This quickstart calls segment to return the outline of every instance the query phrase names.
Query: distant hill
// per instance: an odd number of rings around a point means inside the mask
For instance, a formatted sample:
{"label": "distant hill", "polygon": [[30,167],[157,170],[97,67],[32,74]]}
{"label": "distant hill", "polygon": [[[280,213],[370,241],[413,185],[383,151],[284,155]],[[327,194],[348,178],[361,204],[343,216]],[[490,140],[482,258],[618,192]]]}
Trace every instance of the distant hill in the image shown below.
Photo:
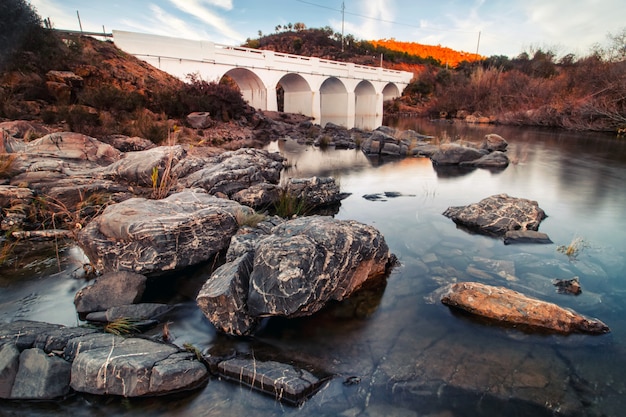
{"label": "distant hill", "polygon": [[331,27],[319,28],[307,28],[301,23],[297,23],[290,28],[278,26],[276,33],[261,36],[256,39],[248,39],[243,46],[280,52],[348,62],[364,65],[376,66],[413,72],[416,76],[423,70],[425,65],[440,67],[455,67],[462,61],[476,61],[484,58],[478,55],[454,50],[448,47],[424,45],[411,42],[400,42],[393,39],[388,40],[384,39],[371,41],[363,40],[356,40],[353,35],[347,35],[342,39],[341,34],[334,32]]}
{"label": "distant hill", "polygon": [[407,42],[397,41],[393,39],[385,39],[369,41],[373,46],[386,48],[390,50],[402,52],[423,58],[433,58],[438,61],[443,65],[454,67],[464,61],[469,62],[478,61],[484,59],[481,55],[461,51],[457,51],[447,47],[420,44],[413,42]]}

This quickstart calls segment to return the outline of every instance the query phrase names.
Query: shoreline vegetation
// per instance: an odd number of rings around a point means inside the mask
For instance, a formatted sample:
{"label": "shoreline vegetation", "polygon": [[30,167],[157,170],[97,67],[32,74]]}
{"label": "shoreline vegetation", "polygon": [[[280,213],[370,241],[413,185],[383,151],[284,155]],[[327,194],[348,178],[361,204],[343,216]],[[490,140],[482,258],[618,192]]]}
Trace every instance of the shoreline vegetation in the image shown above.
{"label": "shoreline vegetation", "polygon": [[[399,98],[385,102],[385,117],[412,115],[434,119],[452,119],[470,122],[552,127],[584,131],[600,131],[624,134],[626,129],[626,27],[616,34],[608,34],[606,44],[596,44],[587,56],[561,55],[550,49],[534,48],[515,57],[499,56],[484,57],[443,47],[390,40],[365,41],[336,33],[330,28],[309,28],[303,23],[276,26],[275,33],[248,40],[243,46],[385,67],[414,72],[414,78]],[[111,43],[84,36],[62,35],[49,29],[53,23],[41,19],[34,8],[23,0],[11,0],[3,5],[0,20],[0,120],[24,120],[40,121],[56,130],[68,130],[97,137],[116,134],[143,137],[157,144],[165,143],[173,125],[184,126],[180,119],[193,112],[209,112],[211,120],[204,129],[182,129],[178,138],[202,145],[230,148],[253,145],[250,136],[235,127],[249,127],[258,123],[254,110],[244,102],[234,81],[226,77],[218,83],[204,81],[196,74],[190,74],[185,82],[166,74],[119,50]],[[277,85],[279,111],[281,107],[281,86]]]}

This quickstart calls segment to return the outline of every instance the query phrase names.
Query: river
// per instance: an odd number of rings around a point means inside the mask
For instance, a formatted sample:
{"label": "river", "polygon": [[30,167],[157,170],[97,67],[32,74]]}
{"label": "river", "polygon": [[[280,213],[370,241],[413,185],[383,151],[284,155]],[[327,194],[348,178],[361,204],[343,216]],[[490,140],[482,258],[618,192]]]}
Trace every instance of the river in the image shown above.
{"label": "river", "polygon": [[[343,201],[336,217],[361,221],[379,228],[399,262],[384,285],[364,292],[313,317],[291,321],[271,320],[256,338],[237,340],[217,334],[192,301],[179,293],[170,299],[178,306],[168,318],[175,344],[191,343],[202,350],[229,349],[263,355],[278,355],[334,375],[321,391],[297,409],[243,387],[215,379],[197,391],[150,399],[102,398],[77,394],[59,403],[0,402],[0,415],[179,416],[303,415],[308,416],[479,416],[622,415],[626,405],[626,308],[623,300],[626,293],[626,142],[606,135],[499,126],[482,126],[404,118],[393,124],[447,141],[458,138],[480,142],[486,133],[498,133],[509,142],[508,154],[513,163],[500,172],[435,168],[428,158],[372,160],[355,150],[323,150],[280,140],[269,147],[280,152],[290,161],[285,176],[333,175],[350,196]],[[504,286],[602,320],[612,331],[604,336],[534,334],[484,323],[452,311],[440,303],[437,291],[447,283],[471,280]],[[0,320],[30,319],[77,326],[73,302],[75,292],[87,283],[79,277],[84,255],[71,246],[60,251],[60,273],[56,252],[42,253],[20,271],[0,270]],[[449,206],[466,205],[498,193],[535,200],[548,216],[538,228],[549,235],[554,245],[504,245],[500,240],[468,233],[440,214]],[[579,277],[583,293],[577,296],[556,293],[552,280]],[[570,258],[556,248],[577,241],[579,250]],[[363,195],[399,193],[373,202]]]}

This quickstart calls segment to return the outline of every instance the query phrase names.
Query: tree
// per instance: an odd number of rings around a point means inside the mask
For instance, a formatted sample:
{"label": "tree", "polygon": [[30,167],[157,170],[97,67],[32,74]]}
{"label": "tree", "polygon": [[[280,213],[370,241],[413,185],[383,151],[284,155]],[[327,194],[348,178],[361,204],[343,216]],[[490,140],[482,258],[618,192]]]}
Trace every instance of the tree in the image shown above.
{"label": "tree", "polygon": [[3,66],[9,63],[16,52],[21,50],[25,47],[31,46],[36,43],[35,38],[38,38],[42,28],[41,23],[41,19],[32,6],[24,0],[3,0],[0,4],[0,70],[4,70]]}

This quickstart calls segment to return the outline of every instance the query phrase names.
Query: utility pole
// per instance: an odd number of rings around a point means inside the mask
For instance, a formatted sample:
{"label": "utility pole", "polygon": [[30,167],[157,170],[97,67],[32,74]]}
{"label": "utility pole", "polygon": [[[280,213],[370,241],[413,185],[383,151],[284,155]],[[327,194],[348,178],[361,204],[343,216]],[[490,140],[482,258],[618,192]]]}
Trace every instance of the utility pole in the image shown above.
{"label": "utility pole", "polygon": [[481,35],[481,31],[479,31],[478,34],[478,38],[476,51],[476,55],[478,55],[479,49],[480,39]]}
{"label": "utility pole", "polygon": [[81,32],[83,32],[82,24],[81,21],[78,9],[76,12],[77,16],[80,29]]}
{"label": "utility pole", "polygon": [[341,51],[344,52],[344,38],[345,12],[345,2],[342,1],[342,10],[341,8],[342,14],[342,23],[341,42]]}

